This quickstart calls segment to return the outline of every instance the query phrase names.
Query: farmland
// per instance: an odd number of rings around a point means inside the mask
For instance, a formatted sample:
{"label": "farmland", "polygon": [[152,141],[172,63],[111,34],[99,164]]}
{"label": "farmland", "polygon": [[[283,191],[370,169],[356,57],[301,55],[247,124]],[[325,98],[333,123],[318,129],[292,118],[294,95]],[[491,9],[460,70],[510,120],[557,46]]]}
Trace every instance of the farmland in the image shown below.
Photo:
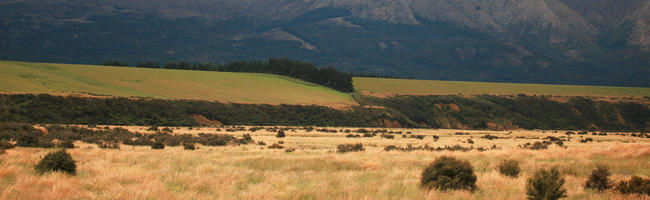
{"label": "farmland", "polygon": [[365,78],[357,77],[353,79],[356,89],[370,95],[380,96],[401,95],[455,95],[459,94],[466,95],[480,95],[484,94],[497,95],[515,95],[519,94],[534,95],[578,96],[594,96],[617,97],[627,96],[642,97],[650,96],[650,88],[628,87],[587,86],[567,85],[529,84],[505,83],[475,82],[451,81],[419,80],[396,79],[376,78]]}
{"label": "farmland", "polygon": [[191,99],[226,102],[261,104],[290,104],[339,106],[354,105],[355,103],[349,95],[324,87],[287,77],[267,74],[214,72],[118,67],[82,65],[37,63],[0,61],[0,92],[9,93],[45,93],[63,95],[138,97],[147,97],[167,99]]}
{"label": "farmland", "polygon": [[[356,128],[321,128],[311,131],[289,126],[285,138],[277,138],[275,131],[260,130],[224,131],[228,128],[173,128],[173,134],[187,133],[195,135],[200,133],[241,135],[250,133],[255,141],[264,141],[266,145],[251,144],[235,146],[200,146],[194,151],[185,150],[181,147],[166,146],[163,150],[153,150],[147,146],[122,145],[120,150],[100,149],[97,145],[75,141],[77,148],[68,150],[77,164],[77,175],[73,176],[57,172],[40,175],[32,169],[38,160],[53,149],[18,147],[6,150],[6,154],[0,156],[0,199],[524,199],[526,179],[539,168],[558,167],[566,181],[564,187],[568,192],[569,199],[648,199],[648,196],[638,196],[619,193],[613,190],[600,193],[584,188],[584,183],[595,166],[601,164],[610,168],[613,181],[623,180],[635,175],[643,177],[650,177],[650,139],[615,133],[575,135],[561,147],[554,144],[543,150],[522,149],[518,146],[530,142],[540,141],[549,136],[565,138],[564,131],[480,131],[429,129],[380,129],[393,132],[394,140],[378,136],[350,138],[344,130],[350,129],[352,135],[361,135]],[[470,161],[478,178],[476,192],[461,190],[454,191],[422,190],[419,186],[420,174],[425,166],[433,160],[444,155]],[[430,146],[437,147],[456,145],[475,149],[466,151],[384,151],[385,147],[391,145],[405,147],[409,144],[413,146]],[[512,159],[521,163],[522,173],[518,178],[512,178],[499,174],[496,166],[503,159]],[[336,146],[344,143],[361,143],[366,151],[347,153],[336,153]],[[125,128],[133,132],[149,134],[148,127],[129,126]],[[269,149],[268,145],[283,143],[284,149]],[[424,135],[423,140],[403,136]],[[584,138],[592,138],[593,142],[579,143]],[[487,134],[498,137],[495,139],[485,139]],[[434,142],[433,135],[439,136],[439,140]],[[479,151],[480,146],[488,149],[484,151]],[[290,153],[285,149],[296,149]]]}

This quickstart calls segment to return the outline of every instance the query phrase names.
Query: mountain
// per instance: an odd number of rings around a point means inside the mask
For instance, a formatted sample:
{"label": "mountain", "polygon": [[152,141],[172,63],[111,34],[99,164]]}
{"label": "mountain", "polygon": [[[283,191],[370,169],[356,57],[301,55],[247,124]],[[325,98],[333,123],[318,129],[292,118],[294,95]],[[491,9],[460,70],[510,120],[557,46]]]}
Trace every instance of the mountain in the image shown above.
{"label": "mountain", "polygon": [[70,0],[7,0],[0,3],[0,59],[95,64],[108,59],[132,62],[150,60],[165,61],[182,60],[217,63],[285,56],[351,71],[397,75],[427,79],[479,81],[611,85],[650,87],[650,0],[346,0],[165,0],[143,1],[109,0],[82,1]]}

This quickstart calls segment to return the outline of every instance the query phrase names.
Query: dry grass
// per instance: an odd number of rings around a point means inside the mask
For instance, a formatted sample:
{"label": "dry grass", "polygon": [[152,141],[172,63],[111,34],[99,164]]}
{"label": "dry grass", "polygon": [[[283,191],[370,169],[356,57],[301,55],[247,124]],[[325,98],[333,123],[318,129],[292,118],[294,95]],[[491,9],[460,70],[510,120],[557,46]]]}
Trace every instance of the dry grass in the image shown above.
{"label": "dry grass", "polygon": [[[121,150],[100,149],[88,144],[76,143],[80,147],[69,151],[78,164],[78,176],[55,173],[40,176],[32,169],[38,160],[53,149],[21,148],[7,150],[7,154],[0,155],[0,199],[525,199],[525,180],[541,167],[558,166],[564,174],[569,199],[650,199],[647,195],[643,197],[619,194],[612,191],[600,193],[584,189],[583,185],[591,170],[599,163],[610,167],[614,179],[619,180],[634,175],[650,177],[650,140],[625,136],[586,136],[602,142],[578,143],[578,135],[570,142],[566,142],[567,149],[551,146],[548,150],[536,151],[519,149],[517,145],[540,139],[515,139],[515,136],[542,137],[549,135],[560,136],[564,134],[538,131],[467,131],[470,135],[453,135],[460,130],[400,130],[428,136],[423,140],[398,137],[394,139],[372,138],[345,138],[343,133],[330,133],[287,131],[285,138],[276,138],[274,132],[259,131],[252,133],[253,139],[271,144],[281,140],[285,142],[284,146],[298,149],[291,153],[268,149],[264,146],[252,145],[220,147],[200,147],[195,151],[185,151],[180,147],[167,147],[163,150],[152,150],[148,147],[135,147],[123,145]],[[425,166],[436,158],[445,155],[470,160],[478,176],[478,190],[473,193],[465,191],[422,191],[419,187],[420,173]],[[404,146],[408,144],[438,146],[459,144],[470,147],[464,141],[473,138],[475,147],[488,147],[496,144],[501,150],[458,152],[415,152],[382,151],[386,145]],[[521,162],[522,174],[516,179],[500,175],[496,166],[503,159],[513,159]],[[336,145],[344,143],[362,143],[367,151],[342,154],[336,153]],[[175,129],[173,133],[215,133],[215,128],[203,128],[191,131],[186,128]],[[488,140],[479,138],[486,133],[511,138],[507,139]],[[131,130],[143,131],[147,127],[127,127]],[[440,140],[434,143],[432,136],[440,135]],[[247,132],[237,132],[232,134],[242,135]]]}

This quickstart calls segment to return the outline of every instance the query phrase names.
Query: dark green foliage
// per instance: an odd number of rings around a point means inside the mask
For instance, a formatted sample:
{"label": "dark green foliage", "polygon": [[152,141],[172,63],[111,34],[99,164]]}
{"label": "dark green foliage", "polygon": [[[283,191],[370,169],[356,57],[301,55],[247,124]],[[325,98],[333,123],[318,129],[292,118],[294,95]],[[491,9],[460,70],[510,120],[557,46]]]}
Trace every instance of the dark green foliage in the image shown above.
{"label": "dark green foliage", "polygon": [[552,168],[550,169],[542,169],[538,171],[531,177],[527,181],[526,189],[527,191],[527,198],[530,200],[556,200],[562,198],[567,197],[567,191],[563,187],[565,181],[561,174],[557,168]]}
{"label": "dark green foliage", "polygon": [[396,137],[394,135],[386,134],[381,134],[382,139],[383,138],[389,139],[393,139]]}
{"label": "dark green foliage", "polygon": [[[431,128],[460,128],[455,126],[447,127],[442,125],[446,121],[454,121],[474,129],[486,129],[488,124],[497,121],[507,121],[520,128],[533,129],[566,129],[570,130],[589,129],[594,125],[600,130],[625,131],[642,131],[650,121],[650,108],[639,103],[595,101],[584,97],[571,97],[568,102],[561,102],[553,100],[550,96],[528,96],[522,95],[511,98],[498,96],[484,95],[469,98],[457,96],[395,96],[387,98],[382,98],[367,96],[355,95],[355,99],[363,105],[371,105],[382,106],[396,111],[416,124],[421,124]],[[450,110],[446,108],[440,109],[421,109],[425,108],[433,108],[437,105],[448,105],[455,104],[462,108],[458,111]],[[620,114],[623,118],[624,123],[616,119]]]}
{"label": "dark green foliage", "polygon": [[526,143],[522,145],[519,145],[520,148],[524,149],[537,150],[541,150],[548,149],[548,146],[553,143],[549,141],[547,141],[541,142],[537,141],[533,143]]}
{"label": "dark green foliage", "polygon": [[379,119],[385,119],[398,122],[403,125],[413,127],[415,126],[399,116],[395,111],[369,108],[356,107],[346,110],[339,110],[322,106],[280,105],[227,104],[216,102],[185,100],[137,99],[119,98],[89,98],[65,97],[46,95],[26,95],[0,95],[0,102],[4,105],[0,109],[0,122],[42,123],[47,124],[100,124],[123,125],[139,125],[150,126],[155,124],[167,126],[194,126],[199,124],[190,116],[198,115],[227,124],[255,125],[320,126],[351,126],[376,127],[382,125]]}
{"label": "dark green foliage", "polygon": [[1,140],[0,141],[0,149],[11,149],[15,147],[15,145],[11,143],[10,142],[3,139]]}
{"label": "dark green foliage", "polygon": [[609,169],[605,166],[598,165],[597,169],[593,170],[585,184],[585,188],[595,189],[596,190],[600,192],[604,191],[612,187],[612,185],[609,179],[610,174]]}
{"label": "dark green foliage", "polygon": [[455,190],[468,190],[472,191],[476,189],[476,182],[477,178],[470,163],[467,161],[463,161],[450,157],[442,156],[426,167],[422,172],[420,185],[424,189]]}
{"label": "dark green foliage", "polygon": [[[387,98],[379,98],[354,95],[355,99],[362,105],[371,105],[382,106],[387,109],[377,109],[358,106],[343,111],[321,106],[279,105],[226,104],[215,102],[184,100],[109,98],[104,99],[92,98],[65,97],[46,95],[15,94],[17,95],[0,95],[0,122],[12,122],[58,124],[94,124],[192,126],[198,125],[191,115],[201,115],[210,120],[215,120],[227,124],[255,125],[326,126],[374,127],[383,126],[382,120],[394,121],[405,127],[455,128],[442,126],[443,120],[455,122],[474,129],[487,129],[487,124],[496,121],[512,122],[514,126],[530,129],[585,129],[594,125],[602,130],[633,131],[643,130],[650,121],[650,109],[640,104],[628,103],[595,102],[591,100],[577,97],[567,102],[558,102],[543,96],[522,96],[511,98],[492,96],[479,96],[472,98],[453,96],[398,96]],[[437,104],[453,104],[457,104],[462,109],[455,111],[421,108],[433,108]],[[25,138],[18,146],[37,146],[38,142]],[[23,132],[41,134],[28,127]],[[365,130],[358,130],[369,136],[376,133]],[[624,120],[616,120],[620,113]]]}
{"label": "dark green foliage", "polygon": [[164,149],[165,147],[165,145],[161,142],[157,141],[155,142],[151,145],[151,149]]}
{"label": "dark green foliage", "polygon": [[185,150],[194,150],[196,149],[194,143],[184,143],[183,145]]}
{"label": "dark green foliage", "polygon": [[43,148],[51,148],[55,146],[55,145],[52,141],[52,140],[44,138],[40,138],[42,139],[38,139],[38,147]]}
{"label": "dark green foliage", "polygon": [[512,177],[514,178],[518,177],[519,174],[521,170],[519,166],[519,162],[515,160],[504,160],[499,164],[498,168],[500,173],[506,176]]}
{"label": "dark green foliage", "polygon": [[249,72],[266,73],[290,76],[291,77],[325,86],[337,90],[344,92],[350,92],[354,91],[351,74],[340,71],[332,67],[324,67],[318,68],[313,64],[304,62],[296,61],[286,58],[272,58],[265,62],[260,61],[246,62],[235,62],[224,65],[216,66],[214,70],[218,71],[233,72]]}
{"label": "dark green foliage", "polygon": [[72,140],[62,140],[64,141],[59,141],[59,142],[56,146],[60,148],[75,148],[74,141]]}
{"label": "dark green foliage", "polygon": [[360,143],[356,143],[358,144],[342,144],[337,146],[337,152],[342,153],[353,152],[357,152],[364,151],[363,145]]}
{"label": "dark green foliage", "polygon": [[107,66],[129,66],[129,64],[125,62],[121,62],[116,60],[107,60],[103,62],[102,65]]}
{"label": "dark green foliage", "polygon": [[276,135],[277,138],[284,138],[285,136],[284,130],[279,130]]}
{"label": "dark green foliage", "polygon": [[120,149],[120,144],[115,142],[100,142],[102,143],[98,144],[98,147],[104,149]]}
{"label": "dark green foliage", "polygon": [[630,180],[628,181],[621,181],[617,184],[616,189],[620,192],[625,194],[636,193],[641,194],[650,195],[650,179],[646,179],[636,176],[632,176]]}
{"label": "dark green foliage", "polygon": [[[211,63],[192,63],[185,61],[169,62],[165,63],[164,68],[169,69],[195,70],[210,71],[235,72],[249,72],[275,74],[288,76],[308,82],[314,83],[337,90],[344,92],[350,92],[354,91],[354,87],[352,83],[352,75],[338,70],[332,67],[316,67],[314,64],[292,60],[287,58],[270,58],[267,62],[258,60],[250,62],[234,62],[222,65],[215,65]],[[157,62],[140,62],[135,66],[149,68],[162,68]]]}
{"label": "dark green foliage", "polygon": [[59,150],[54,152],[49,153],[35,166],[35,170],[41,174],[52,171],[57,171],[67,173],[72,175],[76,174],[76,166],[75,162],[72,158],[69,153],[64,150]]}
{"label": "dark green foliage", "polygon": [[158,132],[159,130],[158,126],[154,126],[156,125],[152,126],[146,130]]}
{"label": "dark green foliage", "polygon": [[136,67],[151,68],[160,68],[160,64],[158,62],[152,61],[147,61],[145,62],[140,62],[136,63]]}

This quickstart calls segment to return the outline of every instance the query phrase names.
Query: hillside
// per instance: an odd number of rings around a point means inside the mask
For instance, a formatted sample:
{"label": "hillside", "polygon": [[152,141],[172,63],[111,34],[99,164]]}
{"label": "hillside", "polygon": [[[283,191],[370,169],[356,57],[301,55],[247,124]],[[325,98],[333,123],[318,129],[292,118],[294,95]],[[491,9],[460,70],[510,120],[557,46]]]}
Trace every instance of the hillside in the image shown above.
{"label": "hillside", "polygon": [[0,61],[0,92],[11,93],[31,93],[108,95],[112,96],[125,97],[135,96],[140,97],[150,97],[166,99],[191,99],[226,102],[262,104],[300,104],[307,105],[314,104],[332,106],[339,106],[354,105],[355,103],[349,95],[324,87],[298,80],[282,76],[263,74],[215,72],[118,67],[20,62]]}
{"label": "hillside", "polygon": [[520,94],[531,95],[577,96],[591,96],[614,97],[632,96],[637,97],[650,97],[650,88],[634,87],[617,87],[595,86],[561,85],[527,84],[505,83],[477,82],[447,81],[423,80],[392,79],[380,78],[365,78],[357,77],[353,79],[356,89],[364,94],[376,96],[409,95],[455,95],[459,94],[466,95],[481,95],[485,94],[494,95],[516,95]]}
{"label": "hillside", "polygon": [[343,1],[321,0],[304,1],[282,0],[203,0],[185,1],[165,0],[140,2],[111,0],[88,1],[44,0],[20,0],[0,2],[0,59],[95,64],[108,59],[114,59],[131,62],[150,60],[165,61],[183,60],[218,63],[285,56],[351,71],[393,74],[423,79],[475,81],[629,86],[650,87],[650,14],[650,0],[608,0],[586,1],[552,0],[488,1],[450,0],[361,0]]}

